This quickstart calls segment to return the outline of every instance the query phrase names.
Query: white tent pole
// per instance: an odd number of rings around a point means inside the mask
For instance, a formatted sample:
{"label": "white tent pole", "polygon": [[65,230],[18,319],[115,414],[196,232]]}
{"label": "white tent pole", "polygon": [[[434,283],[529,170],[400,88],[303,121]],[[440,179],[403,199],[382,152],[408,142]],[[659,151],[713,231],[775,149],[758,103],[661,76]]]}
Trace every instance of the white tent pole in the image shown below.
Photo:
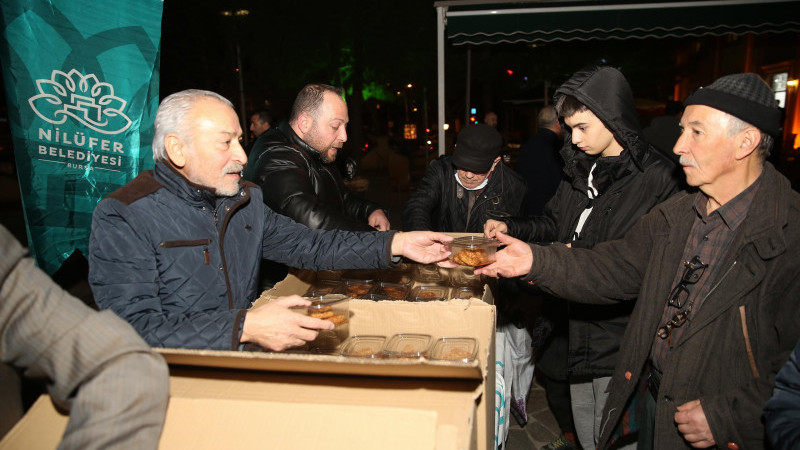
{"label": "white tent pole", "polygon": [[438,152],[439,156],[444,155],[445,151],[445,132],[444,128],[445,118],[445,78],[444,55],[444,46],[446,17],[445,16],[447,7],[438,6],[437,10],[437,68],[438,74],[437,78],[438,92],[437,100],[438,118]]}
{"label": "white tent pole", "polygon": [[471,89],[471,48],[468,46],[466,50],[466,81],[465,104],[465,110],[464,125],[465,127],[471,123],[469,121],[471,109],[471,95],[470,97]]}

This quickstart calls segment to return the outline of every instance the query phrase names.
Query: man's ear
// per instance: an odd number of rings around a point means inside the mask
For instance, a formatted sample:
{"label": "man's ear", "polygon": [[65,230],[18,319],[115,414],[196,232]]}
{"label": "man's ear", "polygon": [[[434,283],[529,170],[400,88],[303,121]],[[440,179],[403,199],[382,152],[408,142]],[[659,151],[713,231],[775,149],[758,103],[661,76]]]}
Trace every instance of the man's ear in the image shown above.
{"label": "man's ear", "polygon": [[497,156],[494,160],[490,169],[490,172],[494,170],[496,166],[500,161],[502,157],[501,156]]}
{"label": "man's ear", "polygon": [[755,151],[761,141],[762,136],[761,131],[753,127],[748,127],[739,134],[738,139],[738,146],[735,157],[740,160],[746,158]]}
{"label": "man's ear", "polygon": [[297,125],[300,131],[305,135],[310,131],[313,126],[313,118],[308,112],[303,112],[298,116],[297,121]]}
{"label": "man's ear", "polygon": [[187,145],[180,137],[173,133],[165,135],[164,142],[166,153],[171,163],[178,168],[182,168],[185,166],[187,159]]}

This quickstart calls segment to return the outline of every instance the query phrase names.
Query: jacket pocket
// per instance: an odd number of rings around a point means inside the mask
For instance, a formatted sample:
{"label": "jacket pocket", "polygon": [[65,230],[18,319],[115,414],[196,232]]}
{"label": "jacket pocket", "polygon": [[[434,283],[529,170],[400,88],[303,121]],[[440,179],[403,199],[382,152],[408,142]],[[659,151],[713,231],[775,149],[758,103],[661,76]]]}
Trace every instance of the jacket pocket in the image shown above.
{"label": "jacket pocket", "polygon": [[206,265],[210,264],[210,255],[208,247],[213,241],[209,238],[207,239],[189,240],[167,241],[162,241],[159,246],[166,249],[176,248],[191,247],[203,247],[203,252],[204,262]]}

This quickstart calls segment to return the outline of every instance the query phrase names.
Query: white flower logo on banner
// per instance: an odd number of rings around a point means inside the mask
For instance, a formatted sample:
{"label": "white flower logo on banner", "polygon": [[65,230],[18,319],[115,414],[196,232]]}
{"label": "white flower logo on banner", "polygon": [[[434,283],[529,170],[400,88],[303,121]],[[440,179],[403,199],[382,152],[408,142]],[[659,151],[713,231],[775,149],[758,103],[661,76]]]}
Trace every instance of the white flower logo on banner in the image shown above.
{"label": "white flower logo on banner", "polygon": [[112,135],[120,133],[128,129],[133,122],[122,112],[128,102],[114,95],[114,88],[110,83],[100,82],[94,74],[84,75],[73,68],[68,74],[54,69],[50,79],[39,79],[35,82],[40,93],[29,98],[29,102],[35,113],[44,120],[53,124],[63,124],[70,117],[97,132]]}

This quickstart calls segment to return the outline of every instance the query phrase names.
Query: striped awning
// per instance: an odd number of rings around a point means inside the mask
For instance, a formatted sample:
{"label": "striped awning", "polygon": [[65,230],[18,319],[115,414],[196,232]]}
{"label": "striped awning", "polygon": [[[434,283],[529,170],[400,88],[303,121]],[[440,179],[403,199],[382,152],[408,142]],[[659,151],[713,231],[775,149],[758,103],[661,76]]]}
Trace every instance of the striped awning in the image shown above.
{"label": "striped awning", "polygon": [[553,42],[557,41],[660,38],[734,34],[800,31],[800,0],[720,0],[657,2],[645,0],[633,3],[621,1],[549,2],[545,1],[509,3],[444,1],[436,2],[435,6],[446,6],[446,34],[454,45],[477,44]]}

